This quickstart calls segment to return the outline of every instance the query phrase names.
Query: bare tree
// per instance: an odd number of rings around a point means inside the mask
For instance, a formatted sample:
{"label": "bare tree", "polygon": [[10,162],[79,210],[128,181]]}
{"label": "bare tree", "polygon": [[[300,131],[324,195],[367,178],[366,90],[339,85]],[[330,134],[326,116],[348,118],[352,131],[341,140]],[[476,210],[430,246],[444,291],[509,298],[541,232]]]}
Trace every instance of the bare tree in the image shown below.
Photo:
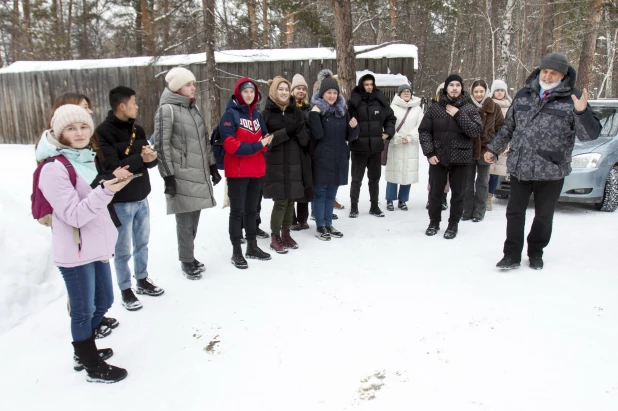
{"label": "bare tree", "polygon": [[12,49],[12,57],[13,61],[18,61],[21,57],[21,50],[22,48],[20,42],[20,17],[19,0],[13,0],[13,26],[11,43]]}
{"label": "bare tree", "polygon": [[507,0],[506,8],[503,19],[502,35],[500,39],[501,53],[500,63],[497,72],[498,78],[506,80],[509,63],[512,59],[511,48],[511,37],[513,30],[513,11],[515,6],[516,0]]}
{"label": "bare tree", "polygon": [[597,33],[599,29],[602,15],[602,0],[593,0],[590,4],[589,9],[589,13],[586,20],[585,26],[587,30],[583,40],[579,64],[577,80],[578,88],[583,89],[590,89],[590,85],[592,81],[592,69],[594,61],[594,55],[596,47],[596,43]]}
{"label": "bare tree", "polygon": [[257,21],[256,4],[256,0],[248,0],[247,3],[248,13],[250,25],[250,32],[251,44],[252,42],[251,48],[258,48],[258,28]]}
{"label": "bare tree", "polygon": [[220,118],[220,95],[219,88],[217,84],[217,77],[215,55],[215,41],[216,35],[215,12],[216,4],[215,0],[202,0],[203,7],[206,62],[206,74],[209,99],[210,117],[210,130],[212,130],[218,125]]}
{"label": "bare tree", "polygon": [[262,13],[263,35],[263,48],[267,48],[269,44],[269,32],[268,9],[268,0],[262,0]]}
{"label": "bare tree", "polygon": [[331,0],[334,11],[336,42],[336,50],[338,77],[341,89],[341,93],[347,101],[350,96],[351,92],[356,82],[356,75],[355,56],[352,32],[352,20],[350,0]]}

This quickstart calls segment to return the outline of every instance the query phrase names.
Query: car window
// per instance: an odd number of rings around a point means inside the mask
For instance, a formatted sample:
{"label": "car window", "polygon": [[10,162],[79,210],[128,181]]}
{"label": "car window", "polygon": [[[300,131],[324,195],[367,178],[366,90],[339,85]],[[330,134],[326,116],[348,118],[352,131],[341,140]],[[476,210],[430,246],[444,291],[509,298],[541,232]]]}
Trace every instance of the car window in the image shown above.
{"label": "car window", "polygon": [[600,137],[615,137],[618,133],[618,109],[614,107],[593,107],[592,109],[599,118],[602,126]]}

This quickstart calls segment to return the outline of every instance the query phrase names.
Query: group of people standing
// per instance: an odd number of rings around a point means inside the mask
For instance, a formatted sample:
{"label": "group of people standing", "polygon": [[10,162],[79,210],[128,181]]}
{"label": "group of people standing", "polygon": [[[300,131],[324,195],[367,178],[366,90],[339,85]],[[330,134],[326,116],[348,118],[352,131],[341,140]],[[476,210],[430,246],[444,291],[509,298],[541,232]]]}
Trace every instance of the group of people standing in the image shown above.
{"label": "group of people standing", "polygon": [[[347,184],[352,162],[349,218],[358,218],[360,188],[367,169],[371,216],[385,217],[378,204],[382,162],[386,161],[386,210],[406,210],[411,184],[418,182],[419,144],[429,163],[428,237],[438,233],[447,190],[451,188],[450,217],[444,238],[455,239],[460,220],[481,221],[490,205],[503,154],[508,152],[507,168],[511,176],[511,195],[507,209],[507,238],[499,268],[518,268],[521,259],[526,205],[534,192],[536,216],[527,242],[531,268],[543,268],[542,253],[550,238],[554,208],[565,177],[570,171],[570,159],[575,137],[586,141],[597,137],[601,126],[587,103],[587,92],[575,90],[575,72],[562,54],[552,53],[544,58],[539,68],[530,75],[524,88],[511,100],[505,82],[495,79],[489,94],[487,82],[477,79],[466,93],[462,77],[451,73],[425,115],[409,84],[401,85],[391,103],[377,87],[373,75],[363,75],[346,103],[337,81],[330,70],[321,71],[309,99],[308,84],[299,73],[291,81],[278,76],[268,82],[269,92],[262,112],[257,109],[262,98],[257,83],[246,76],[237,81],[215,135],[219,134],[230,209],[229,236],[232,247],[231,263],[240,270],[248,267],[247,259],[268,260],[272,257],[258,246],[257,237],[265,237],[258,225],[261,198],[274,199],[270,222],[270,249],[281,255],[299,247],[290,231],[308,229],[309,203],[316,222],[316,237],[324,242],[345,235],[332,225],[338,187]],[[154,149],[140,126],[134,123],[139,110],[135,91],[122,85],[109,92],[110,114],[95,130],[90,99],[82,94],[67,93],[56,100],[50,122],[36,147],[38,165],[32,201],[45,197],[51,210],[38,221],[53,228],[53,257],[63,276],[68,294],[76,371],[86,369],[89,382],[116,382],[126,377],[128,371],[105,363],[113,354],[112,349],[98,349],[94,340],[109,335],[120,322],[105,316],[114,299],[109,260],[113,259],[123,306],[130,311],[143,307],[133,291],[128,261],[133,256],[137,293],[156,297],[165,292],[148,277],[149,207],[147,198],[151,190],[148,169],[157,167],[164,181],[167,213],[175,215],[179,258],[184,276],[197,281],[206,266],[195,258],[194,247],[201,210],[216,206],[213,187],[222,180],[204,119],[195,101],[196,77],[184,67],[170,69],[155,117]]]}

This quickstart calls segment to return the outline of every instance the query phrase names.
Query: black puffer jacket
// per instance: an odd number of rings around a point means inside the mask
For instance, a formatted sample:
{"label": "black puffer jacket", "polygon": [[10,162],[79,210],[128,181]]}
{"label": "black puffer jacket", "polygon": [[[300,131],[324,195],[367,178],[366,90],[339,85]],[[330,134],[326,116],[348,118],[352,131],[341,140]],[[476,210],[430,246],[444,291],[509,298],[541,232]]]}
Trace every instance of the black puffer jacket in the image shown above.
{"label": "black puffer jacket", "polygon": [[[438,102],[430,106],[419,127],[419,133],[420,143],[424,154],[428,159],[436,155],[441,165],[448,166],[452,164],[459,165],[468,164],[473,161],[473,139],[479,136],[482,130],[482,120],[475,106],[467,103],[470,97],[466,91],[453,102],[443,91]],[[446,110],[447,104],[451,104],[460,110],[452,117]]]}
{"label": "black puffer jacket", "polygon": [[[157,166],[158,160],[148,163],[144,163],[141,156],[142,147],[149,145],[145,132],[142,127],[134,124],[134,120],[124,121],[116,117],[110,110],[107,117],[96,129],[96,133],[99,139],[100,148],[104,157],[100,171],[111,173],[118,167],[130,166],[128,170],[134,174],[143,173],[142,177],[132,180],[125,188],[114,195],[112,203],[124,203],[144,200],[151,191],[148,169]],[[135,127],[136,136],[127,156],[125,152],[130,145],[133,127]]]}
{"label": "black puffer jacket", "polygon": [[266,164],[266,173],[263,184],[263,198],[288,199],[296,199],[304,196],[304,191],[302,163],[302,147],[309,145],[309,136],[306,129],[303,113],[292,100],[283,112],[272,100],[268,98],[261,114],[268,130],[274,137],[271,144],[271,150],[265,154]]}
{"label": "black puffer jacket", "polygon": [[348,103],[350,115],[356,118],[359,124],[359,138],[349,144],[350,151],[370,153],[375,153],[384,151],[384,141],[382,138],[382,133],[388,134],[390,140],[395,134],[395,128],[396,118],[385,95],[379,89],[374,88],[372,93],[364,92],[363,81],[374,77],[367,75],[360,78],[358,85],[352,90],[351,97]]}

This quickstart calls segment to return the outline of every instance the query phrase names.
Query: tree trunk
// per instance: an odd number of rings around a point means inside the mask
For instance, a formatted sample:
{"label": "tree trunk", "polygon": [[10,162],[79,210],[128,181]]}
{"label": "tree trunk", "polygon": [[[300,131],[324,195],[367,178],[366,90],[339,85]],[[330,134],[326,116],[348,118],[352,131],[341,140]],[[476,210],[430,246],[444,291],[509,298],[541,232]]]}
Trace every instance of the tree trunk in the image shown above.
{"label": "tree trunk", "polygon": [[341,93],[346,100],[349,99],[352,90],[356,82],[356,77],[355,54],[352,33],[352,21],[350,0],[331,0],[334,11],[334,18],[336,41],[336,52],[338,77]]}
{"label": "tree trunk", "polygon": [[290,48],[293,47],[294,36],[295,24],[295,17],[293,14],[289,14],[291,15],[287,18],[286,31],[286,48]]}
{"label": "tree trunk", "polygon": [[544,0],[544,4],[542,8],[543,17],[542,22],[541,49],[541,58],[546,54],[550,53],[554,50],[553,46],[554,38],[553,32],[554,30],[554,0]]}
{"label": "tree trunk", "polygon": [[85,59],[89,57],[89,53],[88,26],[89,21],[88,14],[89,16],[88,5],[87,0],[82,0],[82,13],[81,20],[82,26],[81,59]]}
{"label": "tree trunk", "polygon": [[258,28],[257,21],[256,4],[256,0],[248,0],[247,2],[248,12],[250,24],[250,29],[251,49],[258,48]]}
{"label": "tree trunk", "polygon": [[605,6],[604,12],[607,43],[607,48],[606,55],[607,53],[606,71],[597,96],[595,97],[600,97],[605,89],[606,91],[604,98],[610,98],[612,94],[612,76],[614,68],[614,63],[616,56],[616,47],[618,40],[618,27],[612,37],[611,28],[611,19],[609,7]]}
{"label": "tree trunk", "polygon": [[139,56],[143,56],[143,29],[141,7],[141,0],[134,0],[134,4],[133,4],[136,15],[135,20],[135,53]]}
{"label": "tree trunk", "polygon": [[286,32],[287,28],[287,23],[286,19],[282,18],[288,13],[285,9],[282,9],[282,16],[283,17],[278,20],[279,30],[279,44],[280,48],[287,48],[287,36]]}
{"label": "tree trunk", "polygon": [[457,35],[459,19],[459,14],[460,16],[459,9],[457,12],[458,16],[455,20],[453,31],[453,36],[451,44],[451,48],[450,59],[448,70],[448,75],[452,74],[453,62],[454,64],[455,47],[457,40]]}
{"label": "tree trunk", "polygon": [[22,3],[24,20],[24,32],[26,37],[25,41],[26,47],[27,45],[28,50],[32,51],[32,46],[33,46],[32,42],[31,21],[31,15],[30,0],[23,0]]}
{"label": "tree trunk", "polygon": [[64,47],[64,59],[72,59],[71,48],[72,23],[73,16],[72,15],[73,4],[73,0],[69,0],[67,23],[66,39]]}
{"label": "tree trunk", "polygon": [[263,35],[263,46],[264,48],[268,48],[269,44],[269,33],[268,10],[268,0],[262,0],[262,13]]}
{"label": "tree trunk", "polygon": [[390,17],[391,31],[391,40],[397,40],[397,15],[396,0],[389,0]]}
{"label": "tree trunk", "polygon": [[204,17],[204,29],[206,61],[206,73],[209,101],[208,100],[210,115],[210,130],[214,130],[220,120],[220,94],[217,82],[217,77],[215,55],[215,45],[216,31],[215,16],[216,0],[202,0]]}
{"label": "tree trunk", "polygon": [[503,19],[503,27],[502,36],[500,40],[501,50],[501,54],[500,63],[497,72],[498,79],[506,80],[509,64],[511,60],[511,37],[513,30],[513,12],[516,0],[507,0],[506,10]]}
{"label": "tree trunk", "polygon": [[22,48],[20,42],[20,19],[19,0],[14,0],[13,5],[13,17],[12,44],[12,54],[13,62],[20,60],[21,56],[21,50]]}
{"label": "tree trunk", "polygon": [[596,47],[596,39],[599,28],[602,15],[602,0],[594,0],[590,3],[589,12],[584,26],[588,29],[584,37],[580,58],[577,80],[577,85],[579,89],[590,89],[593,78],[592,77],[592,69],[594,62],[594,55]]}
{"label": "tree trunk", "polygon": [[[163,48],[170,46],[170,18],[168,17],[161,21],[161,28],[160,32],[162,33],[163,37]],[[161,0],[161,14],[165,16],[169,13],[169,0]]]}
{"label": "tree trunk", "polygon": [[146,49],[146,54],[150,56],[156,55],[154,43],[154,36],[150,13],[148,1],[146,0],[141,0],[141,5],[140,6],[142,18],[143,34],[144,42]]}

